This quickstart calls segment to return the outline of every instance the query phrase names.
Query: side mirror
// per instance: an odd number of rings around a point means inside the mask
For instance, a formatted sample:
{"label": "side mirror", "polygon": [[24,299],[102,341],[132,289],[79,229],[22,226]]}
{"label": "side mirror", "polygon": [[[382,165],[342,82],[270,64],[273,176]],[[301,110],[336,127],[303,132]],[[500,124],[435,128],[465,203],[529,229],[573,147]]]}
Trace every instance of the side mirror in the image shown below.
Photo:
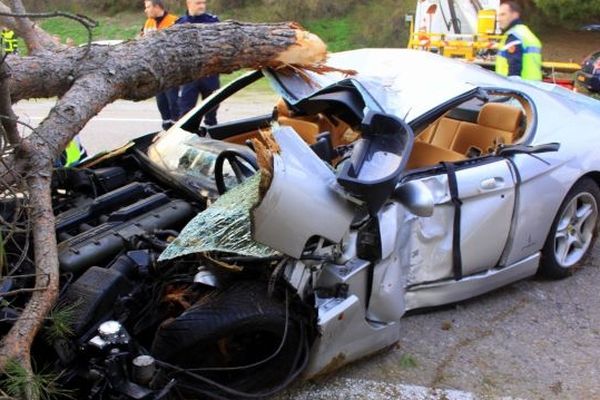
{"label": "side mirror", "polygon": [[434,207],[434,200],[431,192],[423,182],[419,181],[410,181],[399,185],[395,189],[392,198],[400,203],[412,213],[420,217],[429,217],[433,215]]}

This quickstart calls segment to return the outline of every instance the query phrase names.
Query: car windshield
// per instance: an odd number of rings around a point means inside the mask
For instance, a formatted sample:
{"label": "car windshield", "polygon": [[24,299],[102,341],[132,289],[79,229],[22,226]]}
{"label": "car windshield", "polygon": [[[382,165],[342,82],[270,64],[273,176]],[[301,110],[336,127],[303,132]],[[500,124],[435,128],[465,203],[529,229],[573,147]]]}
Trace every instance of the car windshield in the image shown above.
{"label": "car windshield", "polygon": [[[162,134],[148,150],[148,156],[154,163],[203,196],[212,198],[216,197],[216,188],[214,176],[215,162],[219,153],[230,148],[240,151],[247,151],[247,147],[202,137],[181,129],[174,128]],[[230,165],[226,163],[222,166],[226,185],[234,185],[237,181],[234,173]]]}

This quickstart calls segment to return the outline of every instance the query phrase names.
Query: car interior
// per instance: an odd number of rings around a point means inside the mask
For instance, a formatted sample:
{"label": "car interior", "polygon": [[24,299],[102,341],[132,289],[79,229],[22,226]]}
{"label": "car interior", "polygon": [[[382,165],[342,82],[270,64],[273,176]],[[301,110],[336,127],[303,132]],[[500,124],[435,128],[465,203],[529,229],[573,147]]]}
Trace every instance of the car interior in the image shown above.
{"label": "car interior", "polygon": [[511,101],[513,98],[501,98],[502,102],[486,101],[479,104],[463,104],[451,109],[422,129],[416,137],[411,155],[407,165],[408,170],[427,167],[443,162],[453,162],[493,154],[499,145],[507,145],[519,142],[527,130],[527,117],[524,109],[519,102]]}
{"label": "car interior", "polygon": [[[424,169],[437,165],[441,162],[456,162],[493,154],[499,145],[508,145],[522,142],[531,130],[533,118],[532,107],[526,99],[514,93],[482,91],[468,100],[437,112],[413,128],[415,135],[412,151],[406,167],[407,170]],[[364,105],[360,96],[345,87],[335,91],[306,99],[292,106],[281,97],[276,103],[272,114],[227,122],[211,127],[205,127],[204,134],[212,138],[238,144],[250,144],[250,140],[258,135],[260,130],[268,130],[273,122],[293,128],[312,149],[323,159],[334,166],[345,156],[344,151],[361,137],[361,122]]]}

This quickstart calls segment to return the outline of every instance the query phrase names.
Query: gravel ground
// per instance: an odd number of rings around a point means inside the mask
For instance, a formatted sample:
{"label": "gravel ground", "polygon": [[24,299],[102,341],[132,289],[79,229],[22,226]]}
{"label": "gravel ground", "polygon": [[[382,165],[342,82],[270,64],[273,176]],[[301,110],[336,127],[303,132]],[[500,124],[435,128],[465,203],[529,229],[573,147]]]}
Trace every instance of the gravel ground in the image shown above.
{"label": "gravel ground", "polygon": [[[588,264],[571,278],[558,281],[543,280],[536,278],[520,282],[486,295],[453,306],[408,316],[401,321],[402,339],[393,350],[350,365],[324,380],[299,384],[278,398],[283,399],[468,399],[491,399],[514,398],[537,400],[570,399],[600,400],[600,300],[598,290],[600,283],[600,245],[597,245]],[[449,389],[445,392],[436,392],[425,388]]]}

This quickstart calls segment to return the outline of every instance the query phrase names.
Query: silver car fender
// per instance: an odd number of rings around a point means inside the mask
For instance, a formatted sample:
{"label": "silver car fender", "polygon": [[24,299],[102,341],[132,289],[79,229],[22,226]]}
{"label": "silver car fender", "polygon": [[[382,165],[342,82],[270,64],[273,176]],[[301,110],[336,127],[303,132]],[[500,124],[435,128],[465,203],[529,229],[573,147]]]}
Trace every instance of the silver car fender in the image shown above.
{"label": "silver car fender", "polygon": [[307,242],[311,237],[320,236],[338,244],[348,231],[354,215],[353,207],[336,190],[337,183],[335,174],[306,144],[291,127],[275,127],[273,134],[281,149],[281,154],[274,154],[274,169],[272,182],[261,203],[253,212],[254,229],[253,234],[255,240],[294,258],[300,258]]}

